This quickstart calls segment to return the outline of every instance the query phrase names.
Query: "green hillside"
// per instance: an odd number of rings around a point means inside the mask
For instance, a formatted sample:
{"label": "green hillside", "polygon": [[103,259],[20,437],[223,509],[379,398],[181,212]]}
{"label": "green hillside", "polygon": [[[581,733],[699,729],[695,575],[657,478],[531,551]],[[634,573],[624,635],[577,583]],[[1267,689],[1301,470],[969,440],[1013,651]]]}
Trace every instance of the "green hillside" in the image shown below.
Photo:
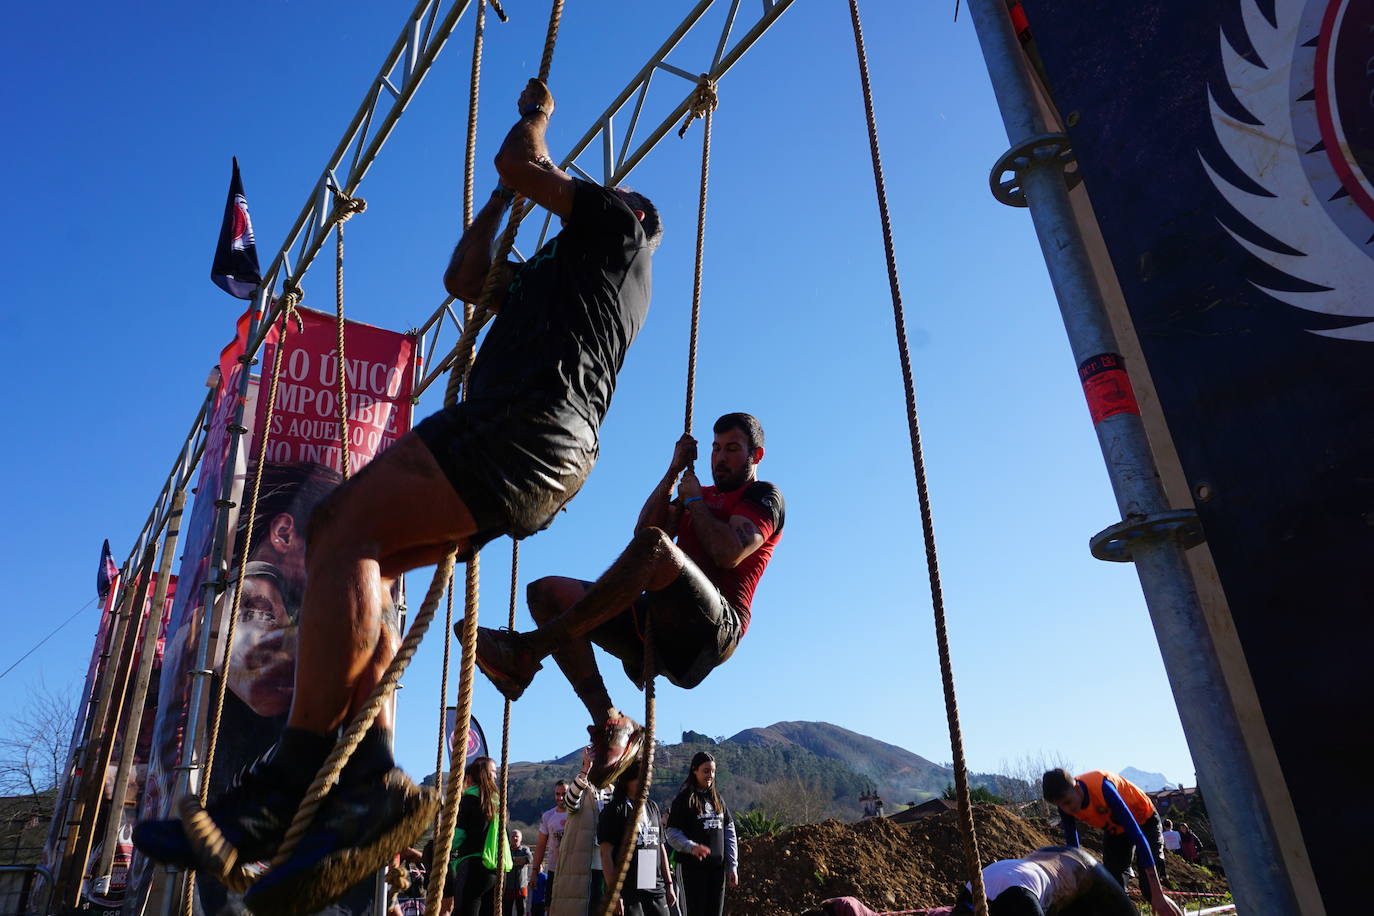
{"label": "green hillside", "polygon": [[[682,784],[691,756],[705,749],[717,758],[721,795],[735,811],[762,809],[789,823],[810,823],[830,817],[855,821],[862,814],[861,794],[876,789],[888,803],[889,814],[905,803],[937,796],[952,779],[951,770],[903,749],[824,722],[785,722],[762,728],[752,728],[719,742],[699,732],[685,731],[679,743],[657,745],[652,796],[663,807],[670,803]],[[514,825],[526,830],[536,824],[541,813],[551,807],[553,782],[574,776],[581,758],[580,749],[552,761],[511,764],[509,814]],[[1005,778],[981,774],[970,777],[974,785],[986,785],[997,793]]]}

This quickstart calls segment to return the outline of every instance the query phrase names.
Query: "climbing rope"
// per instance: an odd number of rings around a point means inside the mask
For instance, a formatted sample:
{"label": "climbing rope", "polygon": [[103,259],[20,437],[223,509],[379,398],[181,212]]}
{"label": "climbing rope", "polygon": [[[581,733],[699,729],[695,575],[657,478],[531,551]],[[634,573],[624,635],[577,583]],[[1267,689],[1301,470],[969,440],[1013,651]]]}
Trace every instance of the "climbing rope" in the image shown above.
{"label": "climbing rope", "polygon": [[[453,586],[451,578],[446,587],[446,611],[441,674],[441,685],[438,709],[438,735],[435,772],[436,781],[442,777],[444,749],[448,740],[447,717],[447,704],[453,621]],[[437,834],[440,814],[436,812],[434,828]]]}
{"label": "climbing rope", "polygon": [[[679,132],[682,138],[693,120],[702,118],[704,123],[699,195],[698,219],[684,414],[684,434],[689,435],[692,429],[702,283],[713,113],[718,106],[716,84],[703,73],[689,106],[689,112]],[[625,828],[612,891],[608,895],[603,916],[611,916],[624,884],[636,841],[635,831],[646,806],[652,784],[652,769],[656,742],[655,675],[651,618],[645,629],[643,678],[645,693],[645,719],[640,788],[636,796],[631,817]]]}
{"label": "climbing rope", "polygon": [[451,755],[449,777],[446,784],[439,826],[434,838],[431,869],[438,867],[437,880],[432,880],[427,888],[426,913],[438,913],[447,877],[445,865],[449,862],[459,806],[464,789],[475,673],[475,646],[477,637],[479,560],[475,554],[468,562],[465,584],[465,613],[460,641],[461,655],[459,691],[457,703],[454,746]]}
{"label": "climbing rope", "polygon": [[871,86],[857,0],[849,0],[865,110],[872,162],[892,300],[897,341],[905,394],[909,432],[931,594],[938,650],[950,736],[965,867],[968,872],[977,916],[987,916],[987,901],[981,873],[977,836],[973,819],[953,675],[932,515],[918,420],[913,375],[909,354],[904,315],[878,140]]}
{"label": "climbing rope", "polygon": [[[500,769],[499,834],[503,842],[508,842],[508,803],[509,751],[510,741],[512,700],[505,698],[503,706],[502,741]],[[511,574],[507,629],[511,632],[515,632],[519,568],[519,541],[512,539]],[[505,875],[503,870],[498,870],[495,901],[503,901]]]}
{"label": "climbing rope", "polygon": [[476,14],[470,80],[464,176],[464,229],[471,225],[474,214],[474,193],[478,105],[485,24],[485,0],[479,0]]}
{"label": "climbing rope", "polygon": [[696,246],[685,403],[684,434],[690,434],[692,428],[695,381],[706,224],[706,211],[712,129],[712,115],[719,103],[714,82],[703,73],[691,104],[691,109],[679,132],[681,138],[694,118],[701,117],[704,121]]}
{"label": "climbing rope", "polygon": [[[470,226],[473,218],[477,118],[485,25],[486,0],[479,0],[476,12],[469,91],[463,200],[463,224],[464,232]],[[453,629],[452,608],[453,587],[451,579],[448,585],[439,714],[439,733],[436,750],[436,782],[440,780],[443,772],[443,751],[447,738],[447,695]],[[471,320],[472,310],[470,305],[464,303],[464,324]],[[437,837],[443,816],[443,811],[436,812],[435,833]],[[497,13],[504,20],[500,7],[495,6]],[[430,862],[432,873],[436,863]]]}
{"label": "climbing rope", "polygon": [[[445,396],[445,405],[456,403],[473,362],[473,348],[477,334],[491,315],[487,305],[495,290],[521,221],[531,208],[517,197],[509,222],[493,256],[479,298],[465,318],[463,330],[451,356],[452,366]],[[468,601],[465,615],[460,668],[460,694],[455,729],[466,738],[470,728],[472,683],[475,669],[475,648],[478,616],[476,598],[477,558],[475,554],[468,565]],[[435,838],[435,862],[446,861],[451,849],[453,826],[463,787],[463,768],[455,764],[445,796],[440,831]],[[564,0],[554,0],[539,75],[540,81],[548,81]],[[441,870],[438,881],[431,882],[427,898],[427,912],[437,912],[445,878]],[[442,858],[439,853],[441,847],[445,850]]]}
{"label": "climbing rope", "polygon": [[624,885],[637,844],[637,826],[644,814],[651,788],[656,742],[655,738],[656,722],[654,644],[652,627],[646,627],[644,637],[644,660],[642,676],[645,684],[646,706],[643,746],[641,753],[640,785],[634,801],[633,809],[622,834],[614,880],[607,889],[607,895],[601,916],[613,916]]}
{"label": "climbing rope", "polygon": [[350,442],[347,400],[347,379],[345,351],[344,278],[344,224],[353,216],[365,211],[367,205],[365,199],[347,196],[342,190],[336,190],[335,205],[331,217],[336,229],[336,302],[338,414],[340,426],[341,461],[341,472],[344,479],[350,478]]}

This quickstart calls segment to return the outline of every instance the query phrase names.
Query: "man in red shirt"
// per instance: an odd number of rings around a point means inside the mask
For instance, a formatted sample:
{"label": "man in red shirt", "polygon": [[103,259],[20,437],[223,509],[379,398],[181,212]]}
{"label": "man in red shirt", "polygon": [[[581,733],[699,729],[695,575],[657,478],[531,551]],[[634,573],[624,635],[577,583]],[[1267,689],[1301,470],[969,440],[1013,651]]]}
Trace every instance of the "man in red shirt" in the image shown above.
{"label": "man in red shirt", "polygon": [[[528,605],[539,628],[524,635],[480,628],[475,662],[502,692],[514,701],[523,693],[547,655],[552,655],[591,715],[593,757],[589,780],[605,787],[635,761],[643,739],[640,727],[630,718],[614,708],[595,661],[592,642],[621,660],[632,681],[643,686],[645,633],[653,632],[653,669],[678,687],[693,688],[731,655],[749,625],[752,596],[783,530],[785,511],[781,493],[773,484],[758,480],[755,471],[764,454],[764,434],[757,419],[746,413],[728,413],[715,422],[711,461],[713,486],[702,487],[692,469],[698,443],[686,434],[676,444],[670,465],[641,510],[632,543],[597,582],[548,576],[528,586]],[[674,482],[678,482],[678,499],[670,498]]]}

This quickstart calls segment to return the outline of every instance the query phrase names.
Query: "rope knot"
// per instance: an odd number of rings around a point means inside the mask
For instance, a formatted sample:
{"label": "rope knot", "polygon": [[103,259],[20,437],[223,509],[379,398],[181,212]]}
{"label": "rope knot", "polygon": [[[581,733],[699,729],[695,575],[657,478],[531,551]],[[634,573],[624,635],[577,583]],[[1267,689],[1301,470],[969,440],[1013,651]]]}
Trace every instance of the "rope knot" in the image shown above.
{"label": "rope knot", "polygon": [[351,197],[341,191],[336,191],[335,198],[335,205],[330,218],[331,223],[338,224],[344,223],[355,215],[365,212],[367,205],[365,199],[358,197]]}
{"label": "rope knot", "polygon": [[303,332],[303,319],[297,308],[304,298],[304,292],[298,285],[292,283],[286,286],[278,300],[282,307],[283,320],[290,319],[295,325],[298,333]]}
{"label": "rope knot", "polygon": [[689,103],[689,111],[678,133],[679,138],[683,138],[691,123],[697,119],[705,118],[718,107],[718,98],[715,81],[710,79],[707,74],[701,74],[698,79],[698,85]]}

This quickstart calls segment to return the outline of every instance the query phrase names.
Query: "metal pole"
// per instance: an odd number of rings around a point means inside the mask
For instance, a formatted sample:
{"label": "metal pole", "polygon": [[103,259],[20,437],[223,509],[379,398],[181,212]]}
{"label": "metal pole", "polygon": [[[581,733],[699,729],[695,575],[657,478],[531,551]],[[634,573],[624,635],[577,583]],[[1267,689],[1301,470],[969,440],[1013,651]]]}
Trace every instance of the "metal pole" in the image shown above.
{"label": "metal pole", "polygon": [[[1240,911],[1256,913],[1297,913],[1296,896],[1282,862],[1278,844],[1183,550],[1200,538],[1200,527],[1191,511],[1170,511],[1139,414],[1119,413],[1096,422],[1096,430],[1123,521],[1094,538],[1094,554],[1103,559],[1134,560],[1188,743],[1216,830],[1223,862]],[[968,5],[1014,153],[1019,153],[1017,175],[1041,245],[1077,365],[1082,368],[1099,358],[1120,353],[1069,199],[1064,170],[1067,137],[1049,135],[1037,112],[1030,76],[1003,0],[969,0]]]}
{"label": "metal pole", "polygon": [[185,490],[179,489],[173,494],[154,592],[154,597],[144,622],[139,644],[136,681],[128,699],[124,741],[114,783],[113,801],[104,836],[101,857],[93,874],[98,878],[109,877],[117,843],[142,722],[142,714],[150,682],[163,611],[169,589],[172,565],[176,555],[182,513],[185,500]]}
{"label": "metal pole", "polygon": [[[229,533],[230,510],[236,505],[236,464],[241,441],[248,430],[242,425],[254,359],[246,351],[238,357],[241,366],[232,416],[228,424],[229,443],[222,471],[221,491],[216,501],[216,525],[211,544],[208,570],[212,578],[201,584],[206,594],[201,610],[204,616],[197,642],[195,658],[191,672],[192,681],[181,751],[181,759],[171,797],[174,801],[190,790],[190,772],[200,765],[194,763],[199,736],[201,708],[205,700],[205,679],[213,673],[208,667],[211,630],[211,619],[216,598],[226,588],[224,562]],[[266,310],[266,289],[260,286],[245,340],[248,346],[255,339]],[[176,882],[174,876],[180,870],[167,868],[167,913],[181,904],[172,888],[185,882]]]}
{"label": "metal pole", "polygon": [[83,785],[73,819],[81,822],[69,859],[64,864],[66,880],[58,902],[74,908],[80,901],[80,892],[90,851],[94,838],[94,829],[102,804],[106,776],[123,705],[129,672],[136,640],[137,618],[147,600],[156,548],[155,543],[149,543],[137,570],[137,583],[131,583],[132,600],[123,605],[121,618],[116,624],[120,636],[110,644],[114,654],[106,663],[113,675],[103,683],[101,701],[102,711],[91,733],[89,767],[83,774]]}
{"label": "metal pole", "polygon": [[113,676],[112,658],[117,651],[122,632],[121,623],[135,591],[133,558],[121,569],[118,581],[120,593],[112,612],[104,647],[100,655],[99,670],[91,694],[87,697],[82,742],[76,753],[76,763],[71,778],[73,785],[63,813],[64,829],[59,848],[61,857],[56,876],[58,887],[54,890],[61,899],[71,879],[75,847],[80,837],[88,775],[101,731],[104,712],[108,704],[108,682]]}

